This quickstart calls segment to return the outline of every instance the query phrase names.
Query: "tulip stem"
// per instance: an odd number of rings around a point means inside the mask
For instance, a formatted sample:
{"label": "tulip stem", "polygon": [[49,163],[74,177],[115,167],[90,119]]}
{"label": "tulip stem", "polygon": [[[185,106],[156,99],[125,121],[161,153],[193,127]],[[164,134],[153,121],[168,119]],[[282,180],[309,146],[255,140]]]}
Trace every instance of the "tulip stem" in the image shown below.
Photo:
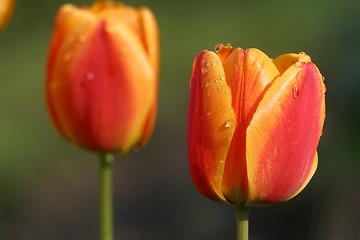
{"label": "tulip stem", "polygon": [[100,230],[101,240],[113,240],[113,211],[112,190],[112,163],[114,158],[113,154],[109,153],[102,153],[100,156]]}
{"label": "tulip stem", "polygon": [[249,216],[249,208],[242,206],[236,206],[236,230],[237,240],[248,240],[248,236]]}

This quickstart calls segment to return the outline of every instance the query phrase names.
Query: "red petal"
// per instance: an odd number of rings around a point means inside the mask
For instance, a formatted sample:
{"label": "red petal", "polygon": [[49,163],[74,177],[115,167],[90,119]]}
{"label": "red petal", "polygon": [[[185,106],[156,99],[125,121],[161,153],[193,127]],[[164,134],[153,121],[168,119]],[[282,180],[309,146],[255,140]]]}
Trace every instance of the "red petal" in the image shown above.
{"label": "red petal", "polygon": [[314,171],[316,149],[321,135],[325,116],[324,87],[321,74],[313,63],[297,62],[284,72],[282,76],[276,79],[267,91],[259,104],[247,130],[246,149],[249,184],[248,204],[269,203],[284,201],[298,192],[310,178]]}

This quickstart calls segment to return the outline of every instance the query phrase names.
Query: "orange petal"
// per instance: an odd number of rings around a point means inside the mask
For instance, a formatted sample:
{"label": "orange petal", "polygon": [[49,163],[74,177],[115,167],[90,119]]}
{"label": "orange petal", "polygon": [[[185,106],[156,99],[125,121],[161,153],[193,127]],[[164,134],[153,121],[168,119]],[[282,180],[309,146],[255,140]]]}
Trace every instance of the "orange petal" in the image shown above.
{"label": "orange petal", "polygon": [[15,0],[1,0],[0,3],[0,30],[2,30],[8,22],[10,17],[11,17],[14,7],[15,3]]}
{"label": "orange petal", "polygon": [[225,159],[229,148],[230,143],[234,130],[234,121],[235,117],[234,112],[231,106],[231,99],[230,90],[226,83],[225,74],[220,59],[215,53],[207,51],[203,51],[197,57],[194,62],[193,71],[191,79],[190,97],[188,119],[188,144],[190,169],[193,180],[199,191],[206,196],[217,201],[225,201],[221,188],[221,184]]}
{"label": "orange petal", "polygon": [[141,26],[141,30],[143,38],[143,42],[145,50],[149,58],[151,64],[156,74],[158,74],[158,70],[159,66],[158,67],[159,59],[159,38],[158,29],[155,17],[149,9],[145,7],[143,7],[138,10],[140,26]]}
{"label": "orange petal", "polygon": [[249,186],[248,204],[269,203],[284,201],[298,192],[310,178],[314,171],[316,150],[322,131],[325,115],[324,86],[321,74],[313,63],[297,62],[287,69],[282,76],[276,79],[266,92],[263,98],[259,104],[246,133],[246,151]]}
{"label": "orange petal", "polygon": [[311,62],[311,60],[310,56],[309,56],[303,52],[302,52],[298,54],[296,54],[290,53],[277,56],[273,61],[276,66],[281,74],[283,74],[289,67],[297,62]]}
{"label": "orange petal", "polygon": [[[147,7],[143,7],[138,10],[139,15],[139,19],[142,33],[144,47],[150,63],[154,72],[156,80],[158,79],[159,59],[159,43],[158,34],[159,36],[156,20],[151,11]],[[139,145],[144,145],[148,140],[152,132],[154,127],[154,123],[156,119],[157,107],[157,97],[153,97],[155,98],[150,109],[148,115],[144,128],[141,140]],[[157,81],[156,83],[156,96],[157,96]]]}
{"label": "orange petal", "polygon": [[226,160],[223,182],[223,191],[225,196],[229,202],[240,204],[246,202],[248,187],[245,148],[246,150],[246,129],[258,104],[262,97],[264,89],[280,74],[270,58],[258,49],[249,49],[245,51],[240,48],[233,51],[223,62],[227,82],[231,89],[232,101],[232,105],[236,115],[235,128],[236,128]]}

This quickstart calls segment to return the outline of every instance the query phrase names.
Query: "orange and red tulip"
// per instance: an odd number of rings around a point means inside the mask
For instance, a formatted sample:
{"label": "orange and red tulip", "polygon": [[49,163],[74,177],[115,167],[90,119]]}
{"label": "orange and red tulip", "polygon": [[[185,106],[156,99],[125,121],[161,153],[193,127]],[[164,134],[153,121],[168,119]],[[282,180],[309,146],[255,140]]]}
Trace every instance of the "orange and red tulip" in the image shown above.
{"label": "orange and red tulip", "polygon": [[151,135],[155,120],[157,103],[158,67],[159,48],[157,24],[153,15],[150,10],[144,7],[137,9],[118,3],[107,1],[99,1],[88,7],[79,7],[69,4],[62,6],[57,15],[55,27],[50,46],[47,65],[46,94],[49,111],[53,122],[58,131],[68,140],[86,149],[103,152],[114,151],[125,153],[135,146],[141,146],[145,144]]}
{"label": "orange and red tulip", "polygon": [[285,201],[297,195],[308,183],[316,170],[318,161],[317,148],[322,132],[325,115],[325,88],[322,75],[306,53],[280,55],[273,60],[258,49],[234,49],[230,46],[219,45],[216,52],[204,50],[195,58],[190,84],[190,95],[188,119],[188,143],[190,171],[194,184],[201,193],[212,200],[244,206],[263,205]]}
{"label": "orange and red tulip", "polygon": [[0,30],[4,28],[6,25],[12,14],[15,2],[15,0],[0,0]]}

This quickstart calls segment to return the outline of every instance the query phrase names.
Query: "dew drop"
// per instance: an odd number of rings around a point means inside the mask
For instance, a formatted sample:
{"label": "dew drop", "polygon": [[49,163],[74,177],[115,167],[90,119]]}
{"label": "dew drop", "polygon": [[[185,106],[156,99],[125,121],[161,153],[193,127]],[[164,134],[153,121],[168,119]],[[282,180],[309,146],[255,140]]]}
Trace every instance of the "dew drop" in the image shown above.
{"label": "dew drop", "polygon": [[224,46],[223,44],[219,43],[220,44],[216,44],[214,48],[214,49],[216,53],[220,51]]}
{"label": "dew drop", "polygon": [[225,93],[229,93],[229,90],[225,90]]}
{"label": "dew drop", "polygon": [[208,72],[207,68],[203,67],[201,70],[201,74],[202,73],[204,74]]}
{"label": "dew drop", "polygon": [[223,88],[220,86],[218,86],[217,89],[220,90]]}
{"label": "dew drop", "polygon": [[299,95],[299,90],[297,86],[298,85],[293,85],[292,89],[293,93],[293,98],[296,99]]}
{"label": "dew drop", "polygon": [[215,66],[217,64],[214,62],[213,61],[212,66]]}
{"label": "dew drop", "polygon": [[302,67],[302,63],[300,62],[296,62],[295,65],[296,67],[301,68]]}
{"label": "dew drop", "polygon": [[210,97],[210,91],[208,89],[206,93],[208,97],[209,95]]}
{"label": "dew drop", "polygon": [[208,80],[205,84],[205,87],[209,87],[212,83],[209,81]]}
{"label": "dew drop", "polygon": [[64,57],[62,58],[64,62],[69,62],[72,58],[72,54],[70,53],[66,53],[62,56]]}
{"label": "dew drop", "polygon": [[95,77],[95,76],[93,72],[88,72],[85,76],[81,83],[83,87],[86,87],[90,85],[93,81]]}
{"label": "dew drop", "polygon": [[301,53],[300,51],[298,55],[303,56],[307,55],[306,54],[305,52],[301,51]]}
{"label": "dew drop", "polygon": [[222,75],[220,78],[220,80],[224,80],[225,79]]}
{"label": "dew drop", "polygon": [[218,80],[213,81],[216,83],[217,83],[220,81]]}
{"label": "dew drop", "polygon": [[210,110],[207,114],[207,116],[210,116],[211,114]]}
{"label": "dew drop", "polygon": [[229,120],[225,122],[225,127],[227,128],[231,128],[229,127],[233,126],[234,122],[234,120],[230,119],[232,120]]}
{"label": "dew drop", "polygon": [[93,80],[95,77],[94,73],[92,72],[88,72],[86,76],[87,80]]}

